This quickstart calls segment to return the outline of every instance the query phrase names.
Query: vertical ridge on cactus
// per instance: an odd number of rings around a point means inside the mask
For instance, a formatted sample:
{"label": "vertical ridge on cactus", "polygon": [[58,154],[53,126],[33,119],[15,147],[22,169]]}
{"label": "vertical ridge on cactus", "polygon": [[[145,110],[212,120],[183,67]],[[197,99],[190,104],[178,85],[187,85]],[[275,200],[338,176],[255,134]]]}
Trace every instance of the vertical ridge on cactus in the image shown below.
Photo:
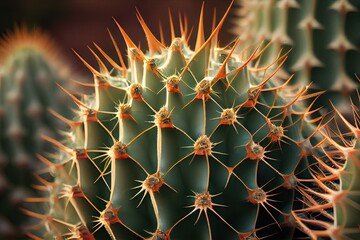
{"label": "vertical ridge on cactus", "polygon": [[[69,141],[63,143],[47,138],[58,150],[55,154],[39,157],[48,166],[49,172],[54,178],[53,182],[42,181],[48,192],[46,203],[48,209],[44,214],[23,209],[28,214],[38,219],[39,223],[29,230],[29,237],[36,239],[50,238],[71,239],[281,239],[333,237],[334,229],[340,229],[338,236],[346,236],[346,230],[341,232],[334,199],[341,193],[334,186],[343,179],[336,174],[336,166],[343,166],[344,159],[331,154],[327,147],[334,143],[330,134],[325,130],[332,118],[329,114],[314,116],[319,109],[313,107],[313,103],[306,107],[302,103],[309,98],[313,102],[323,93],[308,93],[309,86],[303,88],[289,85],[277,81],[273,77],[287,58],[287,54],[278,54],[269,65],[257,68],[251,66],[265,53],[257,48],[250,55],[245,51],[238,53],[234,50],[242,43],[238,39],[224,48],[219,47],[217,38],[231,6],[227,10],[208,38],[203,37],[203,7],[201,11],[195,51],[188,44],[190,32],[186,21],[180,18],[181,36],[177,37],[172,29],[172,41],[169,47],[154,36],[139,13],[138,18],[147,38],[149,51],[143,51],[136,46],[122,27],[116,23],[126,42],[128,62],[126,67],[114,39],[110,33],[116,51],[119,55],[119,62],[112,60],[96,45],[98,52],[91,50],[99,65],[99,71],[80,58],[94,75],[94,94],[85,96],[79,101],[68,90],[64,89],[79,107],[78,116],[71,120],[65,120],[69,125]],[[39,178],[47,178],[47,173],[40,173]],[[43,229],[44,235],[36,234]]]}

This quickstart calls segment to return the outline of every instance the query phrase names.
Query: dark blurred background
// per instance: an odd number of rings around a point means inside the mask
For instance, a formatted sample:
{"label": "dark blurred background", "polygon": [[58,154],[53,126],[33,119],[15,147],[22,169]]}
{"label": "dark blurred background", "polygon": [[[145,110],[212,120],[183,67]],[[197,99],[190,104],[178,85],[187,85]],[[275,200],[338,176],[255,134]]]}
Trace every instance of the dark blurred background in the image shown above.
{"label": "dark blurred background", "polygon": [[[125,56],[125,44],[112,18],[113,16],[127,32],[135,43],[140,43],[143,49],[146,45],[145,37],[136,17],[136,7],[138,9],[150,28],[157,37],[159,37],[159,21],[163,26],[165,39],[169,44],[170,36],[168,10],[170,7],[172,13],[175,27],[178,35],[180,34],[178,22],[178,13],[185,13],[188,18],[189,26],[194,26],[194,30],[190,43],[194,44],[199,16],[203,1],[199,0],[78,0],[2,0],[0,3],[0,31],[3,36],[8,31],[13,29],[15,25],[21,25],[25,23],[30,27],[36,27],[42,29],[50,34],[75,70],[82,74],[90,74],[71,50],[74,49],[90,63],[96,65],[95,60],[86,46],[92,46],[94,41],[107,52],[110,56],[115,57],[115,52],[108,34],[107,27],[112,32],[124,56]],[[218,22],[232,0],[206,0],[204,17],[205,27],[205,34],[209,37],[214,9],[216,9]],[[235,38],[228,31],[232,26],[230,16],[225,23],[220,38],[220,44],[224,45]]]}

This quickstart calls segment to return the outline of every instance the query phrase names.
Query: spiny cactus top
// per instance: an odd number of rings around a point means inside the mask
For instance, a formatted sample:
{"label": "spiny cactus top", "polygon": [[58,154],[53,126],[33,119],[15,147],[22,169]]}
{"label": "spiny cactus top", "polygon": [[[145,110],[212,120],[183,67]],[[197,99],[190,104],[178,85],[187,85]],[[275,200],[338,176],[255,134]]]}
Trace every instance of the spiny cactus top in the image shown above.
{"label": "spiny cactus top", "polygon": [[60,61],[60,55],[53,41],[44,33],[37,30],[30,31],[25,27],[16,29],[1,40],[0,45],[0,169],[0,238],[9,238],[14,235],[20,234],[19,223],[24,224],[25,216],[20,217],[17,206],[32,190],[31,184],[35,182],[32,173],[35,169],[39,169],[39,162],[34,155],[44,150],[47,143],[41,138],[41,134],[56,136],[55,127],[56,118],[50,116],[48,108],[60,110],[61,106],[70,103],[63,92],[56,86],[55,82],[65,84],[66,74],[66,68]]}
{"label": "spiny cactus top", "polygon": [[[122,28],[118,26],[127,44],[128,68],[124,64],[119,50],[111,34],[120,62],[110,58],[99,46],[95,45],[100,54],[93,53],[100,66],[99,71],[81,59],[94,75],[94,94],[86,96],[80,101],[67,92],[79,106],[78,117],[72,120],[65,120],[71,127],[67,143],[61,143],[47,137],[59,150],[54,154],[39,157],[49,168],[49,173],[55,177],[54,181],[42,181],[50,196],[39,201],[47,202],[48,210],[44,213],[23,210],[41,221],[29,231],[29,236],[35,239],[54,237],[60,239],[163,239],[292,239],[296,237],[312,237],[333,236],[356,239],[360,231],[346,220],[339,225],[334,225],[334,205],[338,203],[336,184],[340,177],[331,170],[335,162],[340,169],[343,162],[325,151],[324,143],[331,140],[323,129],[328,122],[326,116],[311,118],[316,109],[302,106],[301,101],[308,99],[316,99],[320,93],[308,94],[307,89],[288,86],[288,81],[280,85],[273,77],[286,59],[286,55],[277,57],[270,65],[262,68],[251,68],[249,63],[261,57],[263,52],[257,49],[250,55],[234,53],[235,48],[240,44],[238,40],[224,48],[217,47],[217,37],[230,7],[205,41],[201,11],[195,50],[188,46],[189,33],[187,23],[180,17],[181,37],[176,37],[172,26],[172,42],[168,47],[152,34],[139,13],[138,18],[147,38],[149,50],[145,53],[138,48]],[[112,70],[104,63],[103,58],[108,61]],[[278,67],[272,71],[272,65],[280,63]],[[35,233],[45,231],[41,237]]]}
{"label": "spiny cactus top", "polygon": [[[250,1],[239,0],[241,7],[239,11],[241,17],[234,20],[238,27],[234,30],[244,42],[251,44],[255,41],[267,40],[274,42],[263,61],[267,62],[277,55],[280,49],[291,50],[289,57],[284,69],[289,73],[296,73],[294,82],[301,84],[308,84],[312,81],[314,89],[329,90],[326,97],[331,99],[336,106],[342,111],[348,110],[348,98],[350,93],[355,93],[354,90],[360,88],[359,82],[354,75],[359,72],[360,60],[360,32],[357,27],[360,23],[360,1],[354,0],[259,0]],[[322,104],[328,105],[328,99],[323,98]]]}

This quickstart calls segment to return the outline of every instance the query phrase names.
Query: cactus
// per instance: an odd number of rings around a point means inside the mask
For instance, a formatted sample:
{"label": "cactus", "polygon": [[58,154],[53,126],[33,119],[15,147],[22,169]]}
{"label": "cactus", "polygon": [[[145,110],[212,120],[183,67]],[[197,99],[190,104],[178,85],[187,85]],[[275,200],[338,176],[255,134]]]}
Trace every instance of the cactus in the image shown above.
{"label": "cactus", "polygon": [[60,57],[53,41],[44,33],[38,30],[31,31],[24,27],[20,27],[3,38],[0,43],[0,132],[0,196],[1,200],[0,215],[0,239],[7,239],[25,234],[22,230],[23,225],[28,225],[25,221],[25,216],[17,208],[24,199],[35,194],[31,184],[35,184],[36,180],[33,175],[34,170],[42,167],[34,154],[44,151],[49,144],[40,137],[42,133],[53,137],[57,136],[55,129],[60,130],[60,122],[48,113],[47,109],[51,108],[59,110],[62,105],[71,103],[54,83],[56,82],[65,84],[66,68],[60,64]]}
{"label": "cactus", "polygon": [[324,106],[331,110],[331,106],[328,100],[330,98],[334,105],[346,115],[351,115],[348,108],[350,95],[356,98],[356,90],[360,85],[354,74],[358,72],[360,61],[360,33],[353,27],[360,24],[360,2],[348,0],[331,0],[327,1],[319,0],[310,1],[306,0],[264,0],[246,1],[240,0],[241,6],[239,11],[240,19],[235,20],[237,26],[234,30],[245,43],[251,43],[264,40],[273,42],[272,46],[264,56],[262,62],[272,61],[273,56],[277,55],[280,49],[291,50],[283,74],[290,73],[296,73],[293,82],[299,84],[306,84],[313,83],[313,89],[328,91],[318,101],[320,106]]}
{"label": "cactus", "polygon": [[[358,239],[360,235],[359,225],[360,221],[360,189],[359,180],[360,168],[359,161],[360,157],[359,140],[360,135],[359,120],[359,109],[356,105],[352,105],[351,110],[352,108],[354,124],[352,124],[333,106],[338,118],[333,119],[332,127],[327,127],[327,132],[321,132],[325,139],[326,155],[317,158],[318,162],[321,166],[322,171],[317,173],[315,180],[319,185],[323,192],[315,192],[309,188],[304,189],[307,201],[315,203],[306,208],[300,210],[300,212],[312,212],[323,211],[327,209],[329,204],[333,205],[334,224],[330,224],[324,221],[312,222],[312,225],[326,227],[324,231],[313,230],[306,226],[311,221],[295,215],[296,219],[312,239],[318,239],[325,236],[331,236],[331,239]],[[324,184],[331,179],[336,181],[331,184]],[[322,201],[315,201],[316,197],[322,199]],[[338,124],[339,119],[345,124]],[[341,127],[348,130],[341,129]]]}
{"label": "cactus", "polygon": [[[258,68],[251,67],[253,61],[257,61],[263,54],[259,47],[250,54],[235,52],[239,39],[221,49],[218,45],[217,38],[231,5],[216,26],[215,18],[211,35],[206,40],[203,31],[203,7],[200,15],[195,50],[188,45],[189,34],[187,22],[180,14],[180,37],[176,37],[171,17],[171,44],[167,48],[164,41],[157,40],[138,12],[138,18],[147,38],[149,50],[145,53],[137,47],[121,26],[117,25],[127,45],[128,67],[126,67],[114,38],[110,35],[119,58],[117,62],[95,44],[96,51],[91,50],[99,65],[98,71],[79,56],[86,66],[94,74],[94,94],[85,95],[80,101],[64,88],[79,107],[78,116],[73,119],[60,118],[70,126],[67,142],[59,142],[51,138],[45,138],[59,150],[54,154],[39,157],[48,167],[50,175],[54,176],[54,181],[42,181],[49,195],[37,201],[49,207],[46,213],[23,210],[40,221],[29,230],[28,235],[34,239],[44,238],[73,239],[289,239],[319,236],[332,238],[339,222],[334,212],[337,202],[335,198],[337,191],[333,186],[339,182],[339,176],[329,168],[339,160],[327,152],[332,139],[325,130],[332,116],[311,117],[319,110],[310,105],[305,107],[303,102],[309,99],[316,100],[322,93],[308,93],[309,87],[299,88],[289,85],[291,78],[283,84],[273,78],[287,58],[287,54],[277,56],[269,66]],[[31,230],[45,231],[40,237]],[[39,178],[47,178],[47,173],[40,173]],[[334,195],[325,194],[325,188]],[[355,229],[355,235],[359,236],[359,229]],[[344,230],[335,236],[343,236]]]}

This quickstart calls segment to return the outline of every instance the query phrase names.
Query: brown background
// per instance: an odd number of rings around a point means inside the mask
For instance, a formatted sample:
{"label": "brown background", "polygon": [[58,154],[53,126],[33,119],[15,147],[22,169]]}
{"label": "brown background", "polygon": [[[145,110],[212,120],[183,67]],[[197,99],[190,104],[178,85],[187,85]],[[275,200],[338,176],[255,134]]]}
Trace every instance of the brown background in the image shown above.
{"label": "brown background", "polygon": [[[0,30],[2,34],[12,29],[15,24],[20,24],[25,23],[29,26],[35,26],[47,31],[56,41],[66,57],[76,70],[83,74],[88,74],[87,70],[75,55],[71,49],[75,50],[88,61],[95,65],[95,61],[87,47],[87,45],[91,46],[94,41],[99,45],[111,56],[116,56],[106,29],[109,28],[115,37],[125,56],[125,44],[112,18],[113,16],[127,32],[135,43],[140,43],[143,49],[146,45],[145,37],[136,17],[136,12],[135,8],[136,6],[147,23],[156,36],[159,36],[158,25],[160,20],[163,25],[165,36],[170,36],[169,27],[168,9],[170,8],[172,12],[175,25],[178,30],[178,12],[186,13],[190,26],[194,26],[194,33],[196,32],[199,14],[203,1],[197,0],[80,0],[4,0],[0,2]],[[205,28],[206,36],[209,35],[214,8],[216,8],[218,22],[232,0],[205,0]],[[230,16],[224,25],[220,39],[220,44],[224,45],[234,38],[228,31],[232,26],[231,20],[235,16]],[[197,34],[193,34],[191,41],[193,43]],[[168,42],[171,39],[164,37]]]}

